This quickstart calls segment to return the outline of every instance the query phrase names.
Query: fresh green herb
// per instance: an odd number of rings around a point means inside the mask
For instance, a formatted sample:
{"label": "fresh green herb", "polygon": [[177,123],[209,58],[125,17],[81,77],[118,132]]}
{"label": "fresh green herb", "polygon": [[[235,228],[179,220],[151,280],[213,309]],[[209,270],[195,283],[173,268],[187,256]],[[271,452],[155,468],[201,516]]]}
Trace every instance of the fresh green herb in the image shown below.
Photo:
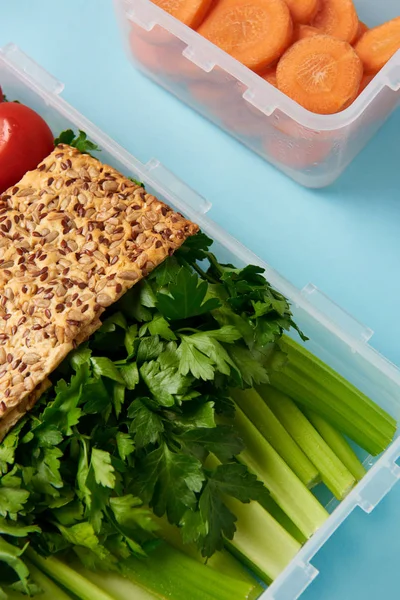
{"label": "fresh green herb", "polygon": [[100,152],[101,150],[96,144],[88,139],[86,133],[80,130],[78,135],[76,136],[72,130],[65,130],[56,138],[54,142],[55,146],[61,144],[65,144],[74,147],[81,152],[87,154],[91,155],[92,152]]}

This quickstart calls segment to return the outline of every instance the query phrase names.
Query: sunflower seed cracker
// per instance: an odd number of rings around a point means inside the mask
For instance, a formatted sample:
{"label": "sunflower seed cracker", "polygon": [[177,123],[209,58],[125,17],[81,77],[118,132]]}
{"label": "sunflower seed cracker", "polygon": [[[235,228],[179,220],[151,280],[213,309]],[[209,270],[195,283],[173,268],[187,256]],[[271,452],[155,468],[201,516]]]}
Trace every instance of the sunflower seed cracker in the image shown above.
{"label": "sunflower seed cracker", "polygon": [[176,250],[186,239],[198,231],[198,227],[112,168],[66,145],[59,145],[35,170],[27,173],[21,181],[0,196],[0,422],[42,383],[74,346],[93,333],[101,324],[99,318],[106,308],[115,302],[130,288]]}

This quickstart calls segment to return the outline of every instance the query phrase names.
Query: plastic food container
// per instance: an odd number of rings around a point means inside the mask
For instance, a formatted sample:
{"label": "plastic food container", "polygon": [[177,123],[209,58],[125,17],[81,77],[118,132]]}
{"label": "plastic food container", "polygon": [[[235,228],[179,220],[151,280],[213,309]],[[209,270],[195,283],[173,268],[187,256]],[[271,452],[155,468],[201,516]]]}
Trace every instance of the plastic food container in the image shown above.
{"label": "plastic food container", "polygon": [[[334,182],[400,103],[400,50],[353,104],[343,112],[328,116],[314,114],[303,108],[213,44],[168,14],[148,0],[114,0],[126,52],[135,65],[147,75],[302,185],[313,188],[324,187]],[[354,0],[360,18],[371,27],[398,16],[400,12],[400,0],[388,0],[378,3],[373,0]]]}
{"label": "plastic food container", "polygon": [[[189,188],[154,159],[144,165],[114,142],[63,100],[60,96],[64,86],[12,44],[0,50],[0,82],[9,99],[19,99],[41,114],[56,135],[66,128],[83,129],[102,149],[101,160],[108,163],[127,175],[144,182],[147,189],[199,224],[203,231],[215,240],[214,249],[220,260],[243,266],[250,263],[263,267],[270,282],[291,300],[295,320],[311,340],[306,345],[313,352],[373,399],[400,422],[400,371],[372,349],[368,344],[373,332],[361,325],[335,305],[312,285],[306,286],[302,291],[298,290],[206,216],[211,205]],[[357,506],[369,514],[400,478],[400,467],[395,464],[400,455],[400,441],[398,437],[383,455],[375,459],[364,456],[368,473],[341,504],[331,499],[326,504],[331,516],[315,535],[306,543],[292,562],[273,584],[261,596],[262,600],[296,600],[319,573],[312,565],[312,558]]]}

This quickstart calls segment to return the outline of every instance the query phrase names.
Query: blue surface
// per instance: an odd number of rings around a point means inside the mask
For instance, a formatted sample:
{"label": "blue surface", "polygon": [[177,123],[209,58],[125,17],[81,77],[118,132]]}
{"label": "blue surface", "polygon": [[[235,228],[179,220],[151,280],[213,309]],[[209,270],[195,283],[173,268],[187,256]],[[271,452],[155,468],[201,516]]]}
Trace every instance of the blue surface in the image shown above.
{"label": "blue surface", "polygon": [[[301,188],[133,70],[123,53],[110,0],[13,0],[3,3],[0,21],[0,45],[13,41],[67,85],[63,97],[145,163],[153,155],[212,202],[211,216],[300,288],[311,281],[348,311],[376,331],[371,344],[400,366],[400,279],[399,275],[400,235],[399,151],[400,111],[392,117],[381,132],[334,186],[324,191],[310,191]],[[306,600],[388,600],[398,598],[398,558],[400,551],[400,485],[369,516],[356,511],[317,556],[313,563],[322,572],[302,598]]]}

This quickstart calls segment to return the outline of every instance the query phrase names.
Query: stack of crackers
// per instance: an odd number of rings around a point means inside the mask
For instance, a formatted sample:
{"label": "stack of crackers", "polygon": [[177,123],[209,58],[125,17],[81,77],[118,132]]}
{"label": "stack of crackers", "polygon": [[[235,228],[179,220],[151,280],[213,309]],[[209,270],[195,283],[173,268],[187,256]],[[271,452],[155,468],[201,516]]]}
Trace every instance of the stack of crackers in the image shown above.
{"label": "stack of crackers", "polygon": [[198,227],[149,194],[139,185],[94,158],[66,145],[59,145],[35,170],[27,173],[20,182],[0,196],[0,441],[8,431],[33,405],[50,384],[47,378],[72,349],[91,335],[101,324],[100,318],[105,309],[116,301],[129,289],[176,250],[186,239],[198,231]]}

